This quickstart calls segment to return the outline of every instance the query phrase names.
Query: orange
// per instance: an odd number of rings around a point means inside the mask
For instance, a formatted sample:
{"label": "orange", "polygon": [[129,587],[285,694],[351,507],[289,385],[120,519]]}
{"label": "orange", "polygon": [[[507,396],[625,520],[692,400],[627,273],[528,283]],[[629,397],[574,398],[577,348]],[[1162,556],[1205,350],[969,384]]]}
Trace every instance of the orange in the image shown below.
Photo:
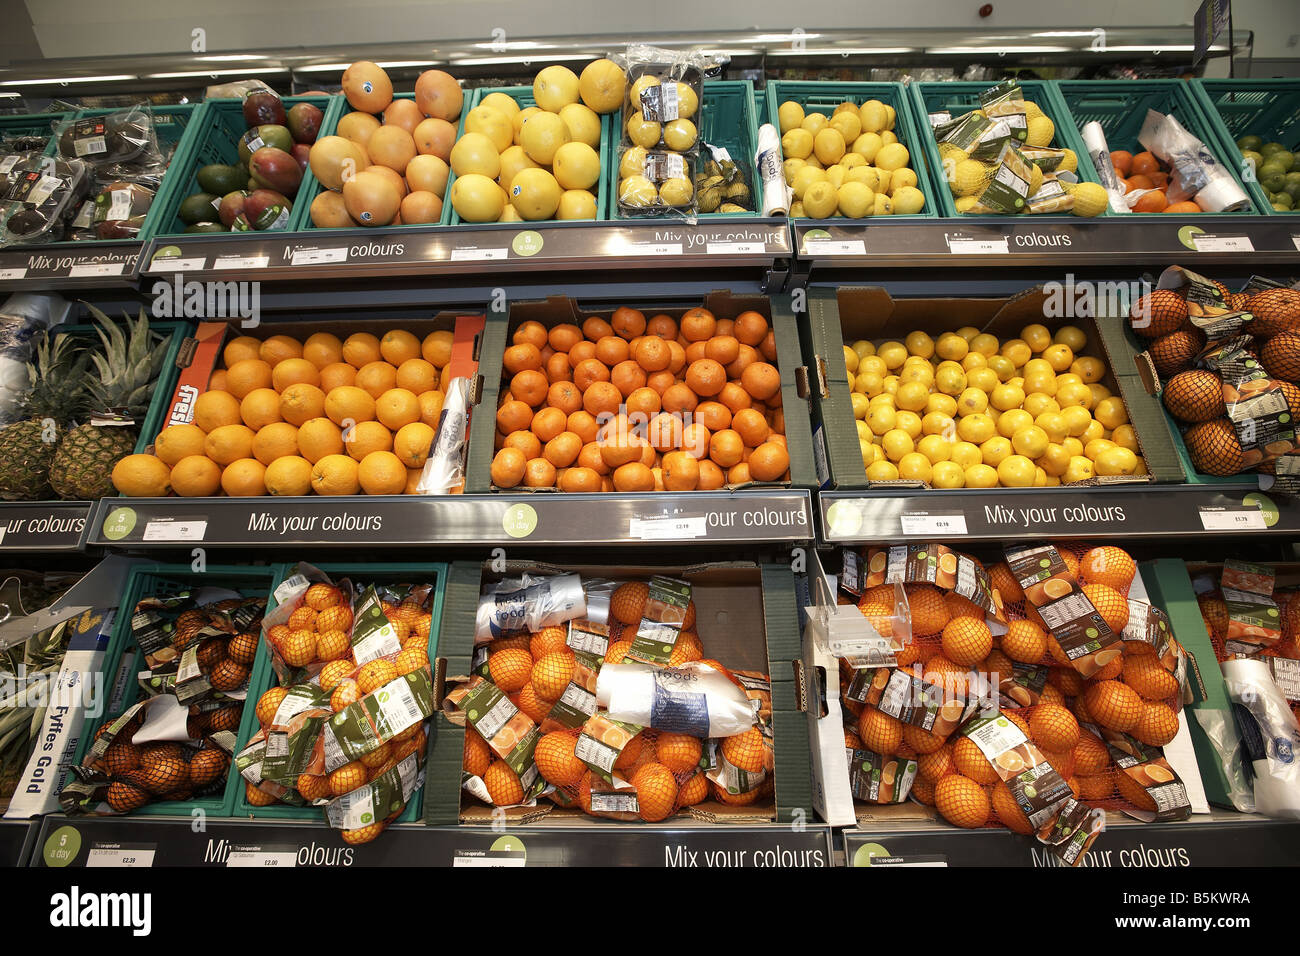
{"label": "orange", "polygon": [[355,384],[357,370],[349,364],[342,362],[336,362],[323,367],[320,372],[320,387],[325,393],[339,386]]}
{"label": "orange", "polygon": [[557,483],[560,490],[571,493],[597,492],[602,490],[602,477],[597,471],[588,467],[569,467],[558,475]]}
{"label": "orange", "polygon": [[999,593],[1005,604],[1017,603],[1024,599],[1023,591],[1007,563],[1003,561],[992,566],[989,570],[992,585]]}
{"label": "orange", "polygon": [[702,308],[693,308],[685,313],[682,318],[680,328],[681,335],[689,342],[705,342],[716,334],[716,318],[709,310]]}
{"label": "orange", "polygon": [[643,582],[629,582],[618,587],[612,594],[610,609],[615,619],[624,624],[640,624],[649,595],[649,586]]}
{"label": "orange", "polygon": [[499,488],[511,488],[516,486],[523,480],[528,460],[523,452],[513,447],[506,447],[498,451],[491,464],[491,478],[494,485]]}
{"label": "orange", "polygon": [[943,599],[943,592],[930,584],[914,584],[905,586],[911,613],[913,638],[940,634],[949,619],[949,613]]}
{"label": "orange", "polygon": [[771,430],[763,414],[755,409],[746,407],[735,414],[730,427],[740,435],[746,447],[755,448],[764,442]]}
{"label": "orange", "polygon": [[727,382],[717,396],[717,400],[724,406],[733,417],[742,410],[751,407],[753,403],[751,397],[741,384],[737,382]]}
{"label": "orange", "polygon": [[513,397],[522,401],[534,408],[540,406],[546,399],[549,388],[545,375],[535,370],[526,370],[516,374],[510,381],[510,392]]}
{"label": "orange", "polygon": [[454,339],[453,333],[449,331],[435,331],[426,336],[421,344],[421,357],[439,369],[443,368],[449,363]]}
{"label": "orange", "polygon": [[992,809],[998,821],[1014,832],[1025,835],[1032,834],[1035,829],[1023,810],[1017,803],[1012,792],[1006,783],[999,781],[990,791]]}
{"label": "orange", "polygon": [[678,795],[678,804],[683,807],[695,805],[704,801],[708,797],[710,790],[707,776],[702,771],[694,774],[685,782],[680,785]]}
{"label": "orange", "polygon": [[[1155,656],[1125,654],[1123,658],[1122,681],[1148,701],[1164,701],[1174,696],[1178,689],[1178,683],[1176,677],[1165,669],[1159,660]],[[175,485],[175,478],[173,473],[173,485]]]}
{"label": "orange", "polygon": [[154,444],[154,455],[169,466],[173,466],[183,458],[202,454],[206,437],[203,430],[192,424],[181,424],[166,427],[158,435]]}
{"label": "orange", "polygon": [[343,361],[342,341],[330,333],[318,332],[308,337],[303,345],[302,356],[319,370],[333,364]]}
{"label": "orange", "polygon": [[393,439],[392,433],[380,423],[372,421],[359,423],[349,430],[344,432],[346,451],[355,460],[360,461],[372,452],[391,450]]}
{"label": "orange", "polygon": [[392,447],[394,452],[407,468],[419,468],[423,466],[427,458],[436,434],[433,428],[421,422],[412,422],[401,427],[393,438]]}
{"label": "orange", "polygon": [[418,399],[415,393],[403,388],[390,388],[378,397],[376,403],[376,416],[380,422],[390,429],[395,431],[406,425],[420,420],[420,408]]}
{"label": "orange", "polygon": [[594,357],[611,368],[631,358],[630,344],[626,340],[615,335],[611,332],[595,340]]}
{"label": "orange", "polygon": [[953,740],[952,761],[957,772],[981,785],[990,784],[1000,780],[998,773],[976,744],[968,736],[960,735]]}
{"label": "orange", "polygon": [[1170,742],[1178,732],[1179,724],[1178,717],[1170,707],[1165,704],[1157,702],[1146,702],[1137,723],[1130,732],[1136,739],[1150,746],[1162,747]]}
{"label": "orange", "polygon": [[402,494],[406,486],[407,477],[406,468],[398,457],[390,451],[372,451],[361,459],[357,473],[358,481],[364,493],[370,495],[391,495]]}
{"label": "orange", "polygon": [[317,494],[329,496],[357,494],[360,489],[357,462],[350,457],[340,454],[328,454],[315,461],[312,471],[312,487]]}
{"label": "orange", "polygon": [[506,434],[530,428],[534,414],[533,410],[527,403],[517,400],[510,400],[501,404],[497,411],[496,420],[498,430]]}
{"label": "orange", "polygon": [[331,709],[336,713],[343,710],[360,699],[360,692],[356,681],[349,678],[339,682],[331,694],[330,701]]}
{"label": "orange", "polygon": [[489,746],[479,733],[467,725],[465,729],[465,739],[463,751],[463,769],[472,775],[481,778],[486,772],[491,762],[492,754]]}
{"label": "orange", "polygon": [[572,681],[576,665],[575,655],[566,647],[537,659],[531,672],[531,682],[539,695],[547,699],[558,699]]}
{"label": "orange", "polygon": [[271,365],[259,359],[247,359],[236,363],[227,370],[227,388],[232,395],[241,400],[252,390],[262,388],[271,388],[273,382]]}
{"label": "orange", "polygon": [[337,425],[344,426],[373,420],[375,416],[375,399],[367,392],[356,386],[343,386],[326,393],[325,406],[326,416]]}
{"label": "orange", "polygon": [[226,369],[240,361],[251,359],[256,359],[260,357],[261,340],[250,336],[240,336],[233,339],[225,346],[222,356]]}
{"label": "orange", "polygon": [[319,385],[320,375],[318,368],[309,361],[303,358],[293,358],[283,360],[274,366],[272,374],[273,386],[277,392],[282,392],[292,385],[301,383],[313,385]]}
{"label": "orange", "polygon": [[1169,206],[1166,194],[1159,189],[1153,189],[1141,195],[1131,208],[1133,213],[1161,213]]}
{"label": "orange", "polygon": [[1117,679],[1122,675],[1124,659],[1122,654],[1116,656],[1101,668],[1091,675],[1091,679],[1095,681]]}
{"label": "orange", "polygon": [[1082,590],[1092,603],[1114,633],[1118,635],[1122,633],[1128,621],[1129,609],[1126,598],[1115,589],[1101,584],[1083,584]]}
{"label": "orange", "polygon": [[513,696],[512,700],[520,710],[537,724],[542,724],[554,703],[539,696],[529,681]]}
{"label": "orange", "polygon": [[963,828],[979,828],[987,822],[991,807],[989,798],[983,787],[975,780],[958,773],[943,777],[935,786],[935,806],[948,822]]}
{"label": "orange", "polygon": [[751,773],[758,773],[766,767],[766,749],[762,733],[754,726],[742,733],[723,738],[720,747],[721,755],[729,763],[741,770]]}
{"label": "orange", "polygon": [[744,452],[744,444],[739,434],[730,428],[715,433],[710,437],[709,448],[709,458],[721,467],[728,468],[734,466],[742,461]]}
{"label": "orange", "polygon": [[1048,681],[1065,695],[1069,697],[1078,697],[1085,691],[1085,684],[1080,674],[1071,667],[1052,667],[1049,671]]}
{"label": "orange", "polygon": [[1011,660],[1026,663],[1038,663],[1047,651],[1047,636],[1045,631],[1035,623],[1026,619],[1011,621],[1007,632],[1000,639],[1001,649]]}
{"label": "orange", "polygon": [[785,446],[775,441],[769,441],[761,444],[754,449],[747,462],[749,470],[753,478],[760,481],[778,481],[784,479],[790,463],[788,451]]}
{"label": "orange", "polygon": [[696,459],[684,452],[674,451],[665,454],[663,458],[663,479],[665,489],[669,491],[693,490],[698,486],[700,474],[699,464]]}
{"label": "orange", "polygon": [[225,466],[236,460],[251,457],[255,433],[245,425],[223,425],[208,433],[204,445],[204,453],[219,465]]}
{"label": "orange", "polygon": [[584,320],[581,327],[584,336],[588,341],[597,342],[605,336],[614,335],[613,327],[605,320],[597,316],[591,316]]}
{"label": "orange", "polygon": [[1079,741],[1080,731],[1075,717],[1062,705],[1051,703],[1041,703],[1031,709],[1029,717],[1031,737],[1041,748],[1055,752],[1073,750]]}
{"label": "orange", "polygon": [[257,388],[247,393],[240,403],[240,413],[244,424],[255,431],[269,424],[283,420],[279,409],[280,397],[275,390],[268,388]]}
{"label": "orange", "polygon": [[518,805],[524,801],[524,790],[518,777],[504,761],[498,760],[490,764],[484,775],[483,780],[493,804],[499,807],[506,807]]}
{"label": "orange", "polygon": [[1130,168],[1133,175],[1147,175],[1160,171],[1160,164],[1157,158],[1151,153],[1146,150],[1133,155]]}
{"label": "orange", "polygon": [[632,777],[631,782],[636,789],[640,817],[647,822],[657,822],[667,818],[674,812],[678,795],[678,785],[670,770],[660,763],[646,763],[639,767]]}
{"label": "orange", "polygon": [[1116,172],[1121,178],[1125,178],[1132,173],[1133,156],[1131,152],[1124,150],[1117,150],[1110,153],[1111,162]]}
{"label": "orange", "polygon": [[287,335],[272,335],[262,342],[259,349],[259,358],[273,367],[279,363],[288,359],[301,358],[303,354],[303,345],[296,339]]}
{"label": "orange", "polygon": [[1101,773],[1109,767],[1111,760],[1105,743],[1096,735],[1085,729],[1081,729],[1078,742],[1073,752],[1075,763],[1075,770],[1081,775],[1089,776]]}
{"label": "orange", "polygon": [[593,358],[580,360],[573,368],[573,383],[579,390],[584,392],[594,384],[598,382],[610,382],[611,375],[610,371],[599,359]]}
{"label": "orange", "polygon": [[765,362],[754,362],[745,368],[741,376],[741,384],[752,397],[761,401],[765,401],[778,393],[780,389],[780,375],[775,366]]}
{"label": "orange", "polygon": [[356,678],[361,695],[366,695],[396,679],[398,675],[395,664],[383,658],[370,661],[359,668]]}
{"label": "orange", "polygon": [[395,387],[396,383],[396,368],[387,362],[381,361],[366,364],[356,374],[355,385],[369,393],[373,399],[377,399],[387,391]]}
{"label": "orange", "polygon": [[1104,585],[1126,595],[1136,574],[1136,567],[1133,558],[1125,551],[1115,546],[1102,546],[1090,549],[1085,553],[1080,561],[1079,571],[1081,584],[1097,584]]}
{"label": "orange", "polygon": [[943,748],[946,742],[946,737],[932,733],[918,726],[906,723],[903,728],[903,737],[904,743],[912,748],[919,755],[931,754],[937,752]]}
{"label": "orange", "polygon": [[949,620],[942,629],[941,644],[945,656],[957,664],[971,666],[983,660],[991,652],[993,645],[991,632],[982,618],[968,617],[957,617]]}
{"label": "orange", "polygon": [[654,336],[647,336],[638,340],[632,356],[638,366],[648,372],[654,372],[666,370],[671,363],[671,352],[666,341]]}
{"label": "orange", "polygon": [[968,669],[949,660],[942,653],[936,653],[925,661],[922,676],[925,681],[943,689],[946,697],[955,695],[963,698],[969,689]]}
{"label": "orange", "polygon": [[266,467],[253,458],[241,458],[228,464],[222,472],[221,487],[229,497],[244,497],[265,495],[266,491],[264,480]]}
{"label": "orange", "polygon": [[220,490],[222,469],[205,455],[197,454],[183,457],[171,467],[169,480],[173,491],[180,497],[206,497],[215,495]]}
{"label": "orange", "polygon": [[440,423],[441,413],[445,398],[444,392],[437,390],[431,390],[418,394],[421,416],[421,422],[434,428],[438,427]]}
{"label": "orange", "polygon": [[342,347],[342,356],[344,361],[358,369],[369,363],[382,360],[382,356],[379,339],[371,333],[354,333],[345,340]]}
{"label": "orange", "polygon": [[323,415],[326,395],[319,387],[308,383],[297,383],[289,386],[278,398],[278,413],[280,418],[293,425],[299,426],[309,420]]}
{"label": "orange", "polygon": [[240,401],[231,392],[210,390],[200,395],[195,403],[193,424],[205,432],[209,432],[218,427],[225,425],[237,424],[241,422]]}
{"label": "orange", "polygon": [[563,411],[553,406],[549,406],[540,410],[533,416],[530,427],[534,435],[542,442],[547,442],[564,431],[567,424],[567,416]]}
{"label": "orange", "polygon": [[303,496],[311,493],[312,463],[299,456],[287,456],[277,458],[267,465],[264,477],[264,483],[267,491],[274,496]]}
{"label": "orange", "polygon": [[903,726],[899,720],[871,706],[863,707],[858,724],[858,735],[868,749],[883,755],[891,755],[896,754],[903,741]]}
{"label": "orange", "polygon": [[627,307],[618,307],[611,317],[610,324],[614,333],[625,339],[630,340],[645,333],[646,329],[646,320],[643,312]]}
{"label": "orange", "polygon": [[492,654],[488,658],[489,676],[493,683],[506,692],[519,691],[530,679],[533,668],[533,658],[526,649],[505,649]]}
{"label": "orange", "polygon": [[767,336],[769,329],[767,320],[759,313],[752,311],[746,311],[735,319],[733,335],[742,343],[751,346],[759,346]]}
{"label": "orange", "polygon": [[1110,729],[1128,732],[1137,725],[1143,714],[1144,704],[1141,698],[1133,689],[1116,680],[1108,680],[1090,685],[1083,696],[1088,712],[1096,722]]}
{"label": "orange", "polygon": [[522,343],[507,347],[503,354],[503,368],[512,375],[524,370],[536,370],[541,368],[543,363],[541,352],[536,346],[530,343]]}
{"label": "orange", "polygon": [[576,460],[583,444],[581,438],[572,432],[564,431],[547,442],[544,451],[544,457],[552,464],[559,468],[565,468],[573,464]]}
{"label": "orange", "polygon": [[948,774],[956,772],[951,756],[952,748],[951,743],[945,743],[938,749],[930,753],[919,754],[917,758],[918,773],[920,777],[932,782],[936,782]]}
{"label": "orange", "polygon": [[1200,213],[1204,211],[1197,203],[1189,200],[1168,204],[1162,211],[1164,213],[1185,214],[1192,213]]}
{"label": "orange", "polygon": [[399,366],[405,361],[422,357],[422,345],[420,340],[410,332],[403,330],[391,330],[385,333],[379,344],[380,351],[384,360],[395,366]]}
{"label": "orange", "polygon": [[727,382],[727,372],[721,364],[711,359],[703,358],[691,362],[686,371],[685,380],[688,387],[700,397],[711,397],[719,394]]}
{"label": "orange", "polygon": [[[348,635],[341,630],[318,631],[316,654],[318,660],[334,662],[341,660],[351,668],[353,664],[350,652],[350,643]],[[308,479],[310,477],[308,468]]]}
{"label": "orange", "polygon": [[651,491],[655,490],[655,480],[650,468],[640,462],[629,462],[618,467],[613,473],[613,483],[616,491],[624,492]]}
{"label": "orange", "polygon": [[656,750],[659,761],[672,772],[677,773],[689,772],[697,768],[702,756],[702,742],[698,738],[684,734],[661,733],[656,742]]}
{"label": "orange", "polygon": [[540,773],[547,782],[562,787],[573,787],[577,785],[586,771],[586,765],[576,757],[575,752],[578,737],[577,733],[568,731],[556,731],[544,735],[538,740],[534,754],[534,758]]}
{"label": "orange", "polygon": [[304,422],[297,430],[296,440],[298,453],[313,463],[328,455],[341,454],[344,450],[342,433],[338,426],[327,418],[317,417]]}
{"label": "orange", "polygon": [[567,649],[566,632],[565,627],[551,626],[530,634],[529,650],[536,661],[547,654],[559,652]]}
{"label": "orange", "polygon": [[582,342],[584,337],[581,328],[571,323],[564,323],[552,327],[547,334],[547,343],[554,350],[560,352],[569,352]]}

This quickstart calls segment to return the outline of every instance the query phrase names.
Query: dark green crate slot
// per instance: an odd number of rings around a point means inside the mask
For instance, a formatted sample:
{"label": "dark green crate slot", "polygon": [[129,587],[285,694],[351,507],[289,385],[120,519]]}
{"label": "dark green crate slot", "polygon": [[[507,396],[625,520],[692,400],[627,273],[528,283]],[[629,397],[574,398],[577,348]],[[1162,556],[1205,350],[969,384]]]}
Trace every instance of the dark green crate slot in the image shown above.
{"label": "dark green crate slot", "polygon": [[44,156],[52,156],[57,149],[57,139],[54,134],[54,130],[60,127],[74,114],[66,112],[23,114],[0,116],[0,142],[23,136],[40,136],[45,138]]}
{"label": "dark green crate slot", "polygon": [[1242,180],[1256,205],[1267,214],[1288,215],[1300,212],[1300,207],[1282,213],[1274,209],[1261,185],[1248,171],[1235,142],[1243,136],[1256,134],[1265,142],[1280,142],[1293,152],[1300,149],[1300,79],[1221,80],[1197,79],[1190,83],[1198,103],[1207,116],[1219,121],[1214,130],[1221,138],[1220,144],[1225,155],[1237,161]]}

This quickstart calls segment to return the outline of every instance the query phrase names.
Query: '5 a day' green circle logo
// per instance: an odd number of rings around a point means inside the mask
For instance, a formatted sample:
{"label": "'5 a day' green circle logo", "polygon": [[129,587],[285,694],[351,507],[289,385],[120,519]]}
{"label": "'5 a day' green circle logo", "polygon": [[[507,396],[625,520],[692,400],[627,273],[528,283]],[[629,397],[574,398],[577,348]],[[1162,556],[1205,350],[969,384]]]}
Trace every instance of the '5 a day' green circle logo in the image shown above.
{"label": "'5 a day' green circle logo", "polygon": [[512,249],[518,256],[529,257],[540,252],[544,244],[543,236],[538,232],[531,229],[517,234],[512,241]]}

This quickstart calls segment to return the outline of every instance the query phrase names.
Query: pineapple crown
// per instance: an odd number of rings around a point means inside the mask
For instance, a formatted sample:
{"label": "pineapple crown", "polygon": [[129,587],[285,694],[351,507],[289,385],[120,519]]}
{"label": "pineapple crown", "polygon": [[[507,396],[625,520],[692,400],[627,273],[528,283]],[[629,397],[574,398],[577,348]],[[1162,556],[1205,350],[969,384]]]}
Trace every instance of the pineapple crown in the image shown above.
{"label": "pineapple crown", "polygon": [[34,359],[26,366],[30,389],[23,399],[23,413],[30,418],[49,418],[61,425],[71,421],[83,410],[86,397],[86,378],[91,359],[90,350],[79,347],[73,336],[61,333],[51,338],[47,331],[36,344]]}
{"label": "pineapple crown", "polygon": [[137,418],[146,411],[158,376],[166,357],[167,339],[151,331],[146,313],[142,308],[135,322],[127,318],[124,327],[114,323],[105,313],[84,302],[96,322],[96,329],[102,344],[102,351],[93,352],[92,357],[98,377],[90,380],[87,390],[95,410],[122,409]]}

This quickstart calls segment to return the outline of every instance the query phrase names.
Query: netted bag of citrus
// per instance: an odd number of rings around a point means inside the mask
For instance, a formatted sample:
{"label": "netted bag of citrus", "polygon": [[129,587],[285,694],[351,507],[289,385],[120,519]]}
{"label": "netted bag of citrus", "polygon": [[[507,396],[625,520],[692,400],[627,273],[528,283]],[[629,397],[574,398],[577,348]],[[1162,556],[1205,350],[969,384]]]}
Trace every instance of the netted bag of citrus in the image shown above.
{"label": "netted bag of citrus", "polygon": [[243,335],[228,342],[223,353],[224,366],[213,373],[206,391],[196,399],[192,423],[165,427],[155,439],[152,454],[127,456],[113,472],[114,487],[127,496],[151,494],[130,477],[138,471],[166,470],[173,493],[183,497],[286,495],[414,494],[435,436],[446,392],[453,334],[435,330],[421,339],[408,331],[393,328],[381,336],[359,331],[342,340],[330,333],[316,332],[303,341],[281,333],[262,340]]}
{"label": "netted bag of citrus", "polygon": [[647,319],[641,311],[623,306],[607,318],[593,315],[582,323],[546,327],[532,320],[519,325],[504,356],[503,388],[497,410],[497,450],[490,472],[496,488],[553,487],[569,492],[710,490],[750,482],[788,481],[789,459],[775,338],[765,316],[748,310],[732,319],[718,319],[707,308],[690,308],[678,320],[662,312]]}
{"label": "netted bag of citrus", "polygon": [[343,91],[352,110],[341,117],[334,134],[318,138],[308,151],[307,162],[324,189],[312,202],[310,212],[313,225],[319,228],[437,223],[441,218],[449,175],[449,158],[463,104],[463,94],[457,80],[442,70],[425,70],[416,81],[414,98],[394,98],[392,81],[381,67],[367,60],[352,63],[342,74]]}
{"label": "netted bag of citrus", "polygon": [[589,63],[579,76],[560,64],[541,69],[533,83],[534,106],[522,107],[508,92],[491,91],[466,115],[463,132],[450,151],[450,168],[455,177],[449,190],[452,206],[463,221],[475,223],[555,220],[588,220],[598,218],[597,195],[601,173],[601,114],[616,111],[623,98],[625,78],[622,68],[605,58]]}
{"label": "netted bag of citrus", "polygon": [[1124,401],[1101,383],[1108,371],[1104,360],[1087,354],[1088,335],[1077,326],[1062,326],[1054,333],[1037,322],[1022,329],[1019,337],[1003,341],[972,326],[940,334],[937,339],[922,331],[877,344],[862,339],[844,346],[844,358],[851,385],[851,400],[866,476],[870,481],[918,480],[937,488],[1051,486],[1086,481],[1101,476],[1139,476],[1148,474],[1136,431],[1129,422]]}
{"label": "netted bag of citrus", "polygon": [[927,201],[912,165],[908,148],[895,134],[896,111],[891,105],[872,99],[860,104],[845,102],[838,105],[829,119],[822,111],[807,112],[798,102],[785,101],[778,110],[786,183],[791,187],[794,199],[790,212],[792,216],[822,219],[840,216],[853,219],[882,215],[913,215],[924,211]]}

